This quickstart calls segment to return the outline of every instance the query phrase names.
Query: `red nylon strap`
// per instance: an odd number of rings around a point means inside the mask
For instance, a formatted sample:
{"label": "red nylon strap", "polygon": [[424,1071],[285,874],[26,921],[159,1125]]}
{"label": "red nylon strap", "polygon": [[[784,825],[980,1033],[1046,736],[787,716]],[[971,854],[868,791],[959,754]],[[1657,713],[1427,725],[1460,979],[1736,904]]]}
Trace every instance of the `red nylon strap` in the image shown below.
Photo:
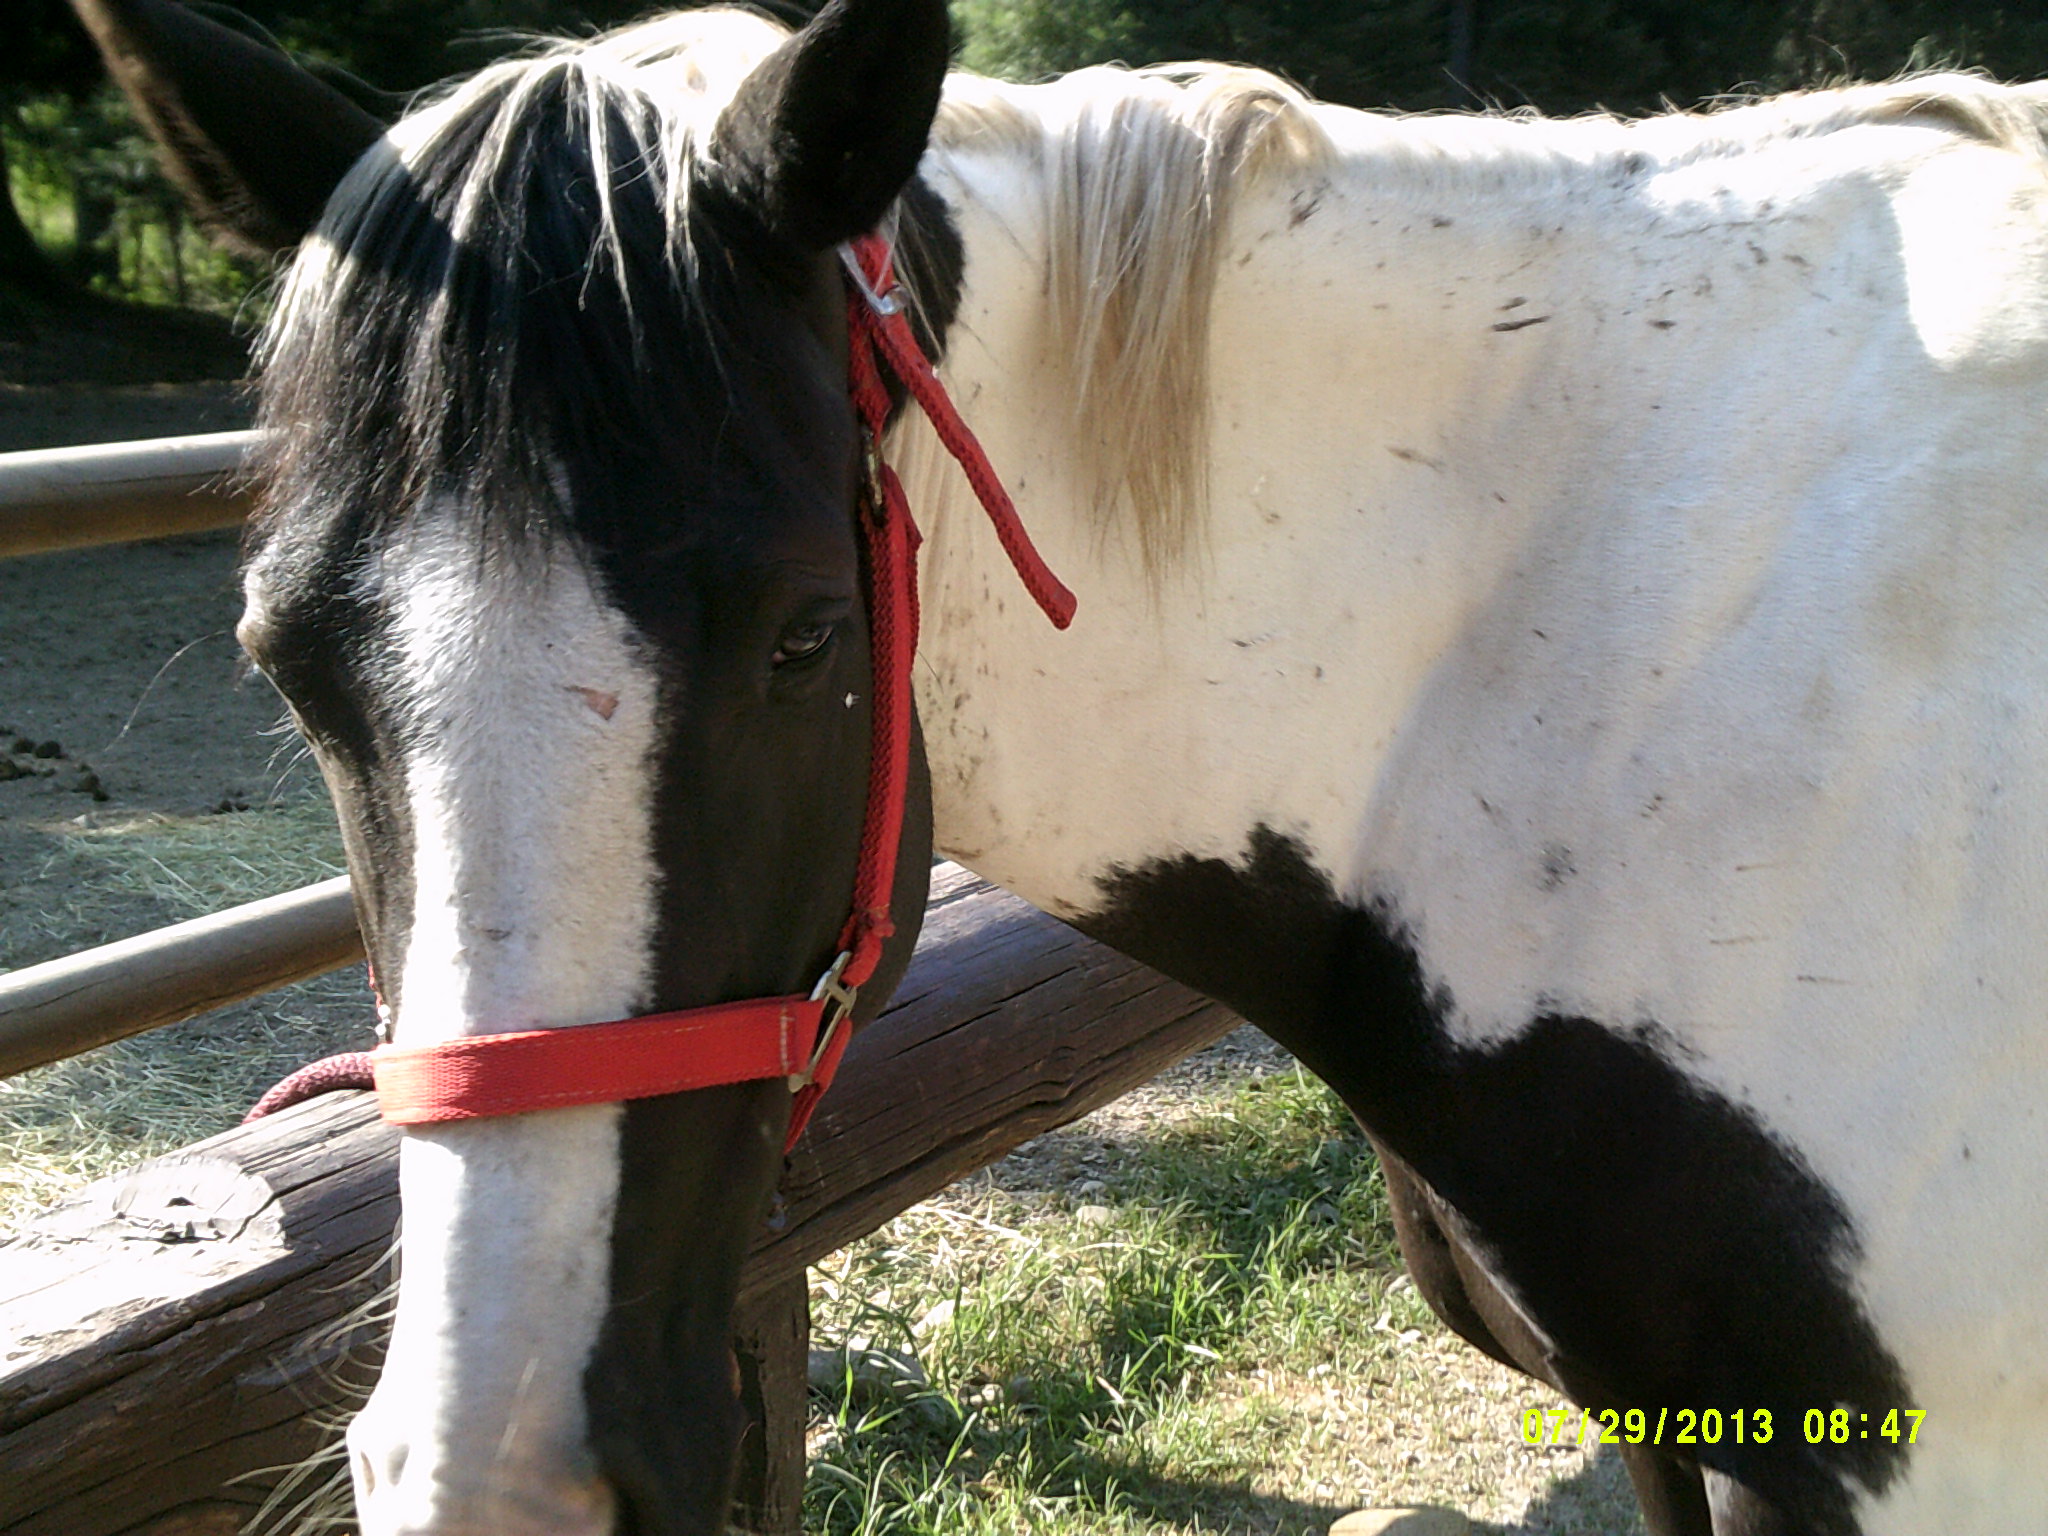
{"label": "red nylon strap", "polygon": [[440,1123],[662,1095],[801,1072],[809,1061],[825,1005],[799,995],[643,1016],[623,1021],[460,1038],[422,1047],[381,1046],[371,1054],[376,1086],[386,1122],[402,1125]]}
{"label": "red nylon strap", "polygon": [[892,402],[881,372],[885,364],[925,411],[942,441],[962,466],[1027,590],[1059,629],[1071,624],[1076,600],[1040,559],[983,450],[954,408],[922,351],[895,289],[888,241],[871,235],[852,246],[855,293],[849,298],[850,392],[867,438],[860,522],[870,623],[872,698],[869,785],[851,912],[842,935],[842,953],[813,996],[754,1000],[606,1023],[458,1038],[430,1046],[380,1049],[314,1064],[272,1089],[247,1116],[251,1120],[322,1091],[374,1083],[385,1120],[400,1125],[430,1124],[661,1095],[786,1075],[796,1092],[786,1146],[793,1146],[837,1069],[848,1039],[855,991],[872,976],[893,928],[891,906],[906,799],[912,714],[911,678],[918,633],[916,558],[919,539],[902,486],[880,452]]}
{"label": "red nylon strap", "polygon": [[864,342],[878,350],[935,427],[938,436],[961,467],[990,518],[1003,549],[1029,593],[1058,630],[1070,626],[1077,608],[1075,596],[1050,570],[1032,544],[1013,503],[972,431],[966,426],[918,342],[908,316],[895,299],[890,243],[877,234],[854,242],[852,248],[870,292],[856,295],[852,307],[855,399],[879,452],[882,421],[862,403],[859,354]]}
{"label": "red nylon strap", "polygon": [[[849,302],[850,394],[868,437],[861,519],[869,598],[872,704],[869,792],[852,909],[840,943],[848,959],[840,980],[853,989],[869,980],[894,929],[890,908],[907,793],[912,710],[911,687],[919,624],[916,557],[921,541],[901,482],[881,452],[892,402],[880,368],[884,361],[928,416],[942,441],[964,470],[1024,585],[1058,629],[1070,625],[1076,600],[1040,558],[979,442],[961,419],[925,357],[895,289],[890,244],[877,234],[852,243],[857,290]],[[834,1076],[850,1032],[842,1028],[826,1042],[810,1082],[799,1090],[792,1111],[790,1145],[798,1138]]]}
{"label": "red nylon strap", "polygon": [[243,1123],[247,1124],[310,1098],[329,1092],[350,1089],[371,1089],[374,1085],[371,1051],[338,1054],[312,1063],[295,1071],[266,1091],[244,1117]]}

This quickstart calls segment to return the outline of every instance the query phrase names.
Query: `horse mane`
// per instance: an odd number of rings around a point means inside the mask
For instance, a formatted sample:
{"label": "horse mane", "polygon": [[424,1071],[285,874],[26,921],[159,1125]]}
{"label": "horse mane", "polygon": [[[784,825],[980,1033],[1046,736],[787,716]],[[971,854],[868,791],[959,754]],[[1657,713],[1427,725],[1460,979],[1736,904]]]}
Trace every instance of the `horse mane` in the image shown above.
{"label": "horse mane", "polygon": [[[715,310],[692,244],[691,194],[711,148],[710,129],[740,80],[789,35],[781,24],[742,9],[684,11],[496,64],[430,98],[350,173],[286,281],[262,350],[273,484],[311,486],[317,464],[378,429],[379,497],[402,507],[445,485],[452,457],[473,489],[548,497],[549,467],[532,451],[501,329],[512,289],[531,289],[534,242],[583,242],[554,260],[585,276],[536,302],[560,307],[548,335],[611,348],[592,363],[646,376],[661,333],[693,329],[716,363]],[[1440,186],[1484,165],[1491,188],[1631,165],[1660,168],[1866,124],[1926,123],[2048,163],[2048,87],[2011,87],[1955,72],[1801,93],[1631,121],[1609,116],[1340,114],[1262,70],[1199,62],[1139,70],[1104,65],[1027,87],[957,73],[950,78],[933,135],[937,154],[1014,154],[1039,180],[1045,225],[1051,364],[1068,369],[1071,444],[1099,529],[1127,528],[1156,580],[1202,529],[1207,497],[1210,306],[1234,199],[1266,176],[1326,176],[1340,156],[1366,173]],[[369,310],[413,307],[377,346],[341,332],[345,289],[382,285]],[[550,396],[562,398],[589,377],[549,359]],[[543,125],[568,122],[574,153],[547,149]],[[582,203],[572,218],[551,213],[542,194]],[[617,323],[592,327],[590,309],[602,298]],[[463,280],[449,250],[484,262]],[[444,227],[420,250],[422,215]]]}
{"label": "horse mane", "polygon": [[1962,137],[2048,164],[2048,83],[2009,85],[1963,71],[1907,74],[1890,81],[1795,92],[1756,101],[1733,101],[1688,117],[1709,129],[1701,153],[1738,153],[1767,138],[1813,137],[1860,126],[1920,124],[1938,126]]}
{"label": "horse mane", "polygon": [[1157,579],[1183,551],[1202,524],[1207,497],[1210,305],[1232,203],[1239,190],[1270,169],[1304,173],[1334,152],[1305,94],[1273,74],[1245,67],[1195,62],[1134,71],[1110,65],[1079,70],[1045,86],[1015,87],[969,75],[953,76],[934,131],[941,150],[1006,149],[1030,155],[1042,179],[1047,236],[1049,333],[1060,338],[1056,364],[1067,367],[1070,440],[1098,529],[1130,526],[1146,569]]}
{"label": "horse mane", "polygon": [[[951,78],[934,137],[942,151],[1016,153],[1034,165],[1044,187],[1051,334],[1061,339],[1049,363],[1067,368],[1071,441],[1099,530],[1129,525],[1155,582],[1203,525],[1207,495],[1210,303],[1233,199],[1264,175],[1314,179],[1359,147],[1351,130],[1333,136],[1330,113],[1282,78],[1253,68],[1193,62],[1132,71],[1115,65],[1083,69],[1043,85],[1014,86],[965,74]],[[1660,165],[1746,153],[1773,139],[1816,136],[1869,124],[1928,124],[2048,164],[2048,86],[2010,86],[1951,71],[1713,105],[1702,111],[1631,120],[1603,112],[1556,120],[1530,111],[1423,114],[1360,112],[1343,114],[1371,142],[1365,173],[1439,188],[1483,165],[1486,187],[1567,182],[1592,167]]]}

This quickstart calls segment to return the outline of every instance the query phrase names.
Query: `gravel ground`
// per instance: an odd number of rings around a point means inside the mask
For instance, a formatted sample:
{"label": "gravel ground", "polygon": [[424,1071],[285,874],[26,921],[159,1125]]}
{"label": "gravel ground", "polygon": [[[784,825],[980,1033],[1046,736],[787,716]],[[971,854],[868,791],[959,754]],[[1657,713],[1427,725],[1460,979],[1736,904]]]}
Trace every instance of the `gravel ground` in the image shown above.
{"label": "gravel ground", "polygon": [[8,382],[0,376],[0,452],[7,452],[240,429],[249,425],[250,404],[243,386],[228,380],[102,386]]}

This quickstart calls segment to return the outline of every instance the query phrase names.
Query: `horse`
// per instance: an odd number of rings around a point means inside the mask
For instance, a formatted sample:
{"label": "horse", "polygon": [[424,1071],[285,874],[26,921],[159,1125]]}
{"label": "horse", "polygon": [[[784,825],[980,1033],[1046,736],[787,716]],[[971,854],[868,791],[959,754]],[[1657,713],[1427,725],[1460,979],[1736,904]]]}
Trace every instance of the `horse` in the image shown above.
{"label": "horse", "polygon": [[[852,1024],[879,1008],[914,942],[932,847],[1232,1007],[1333,1085],[1381,1152],[1405,1258],[1430,1304],[1466,1340],[1583,1404],[1622,1455],[1655,1536],[2011,1536],[2048,1511],[2048,1028],[2048,91],[1944,74],[1631,121],[1357,113],[1242,67],[1086,71],[1031,87],[951,74],[941,0],[833,0],[797,32],[743,12],[681,14],[488,67],[387,126],[273,53],[162,0],[76,0],[202,218],[245,250],[296,249],[263,345],[266,500],[248,540],[242,644],[287,700],[333,791],[386,1022],[400,1050],[805,992],[841,949],[887,686],[859,527],[892,476],[923,527],[922,626],[900,816]],[[792,1085],[773,1077],[406,1129],[401,1287],[383,1377],[348,1437],[367,1536],[682,1536],[721,1528],[734,1454],[729,1318],[739,1260],[776,1184]],[[1066,633],[1044,623],[920,412],[896,415],[881,466],[847,392],[861,315],[900,306],[1079,611]]]}

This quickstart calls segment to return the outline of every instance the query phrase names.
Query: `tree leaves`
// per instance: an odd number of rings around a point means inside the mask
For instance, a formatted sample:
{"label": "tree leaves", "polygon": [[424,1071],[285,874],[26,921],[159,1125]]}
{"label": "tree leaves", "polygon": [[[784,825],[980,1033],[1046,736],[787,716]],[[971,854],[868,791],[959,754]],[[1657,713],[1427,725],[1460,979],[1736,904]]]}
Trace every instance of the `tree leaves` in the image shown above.
{"label": "tree leaves", "polygon": [[[1693,105],[1732,91],[1767,91],[1951,65],[1979,67],[2006,79],[2048,74],[2048,22],[2035,8],[1986,0],[1467,0],[1475,29],[1473,88],[1488,102],[1566,114],[1601,107],[1633,114]],[[1468,103],[1450,71],[1456,5],[1446,0],[1063,0],[955,0],[967,68],[1027,80],[1094,62],[1208,58],[1254,63],[1279,71],[1322,98],[1355,105],[1423,110]]]}

